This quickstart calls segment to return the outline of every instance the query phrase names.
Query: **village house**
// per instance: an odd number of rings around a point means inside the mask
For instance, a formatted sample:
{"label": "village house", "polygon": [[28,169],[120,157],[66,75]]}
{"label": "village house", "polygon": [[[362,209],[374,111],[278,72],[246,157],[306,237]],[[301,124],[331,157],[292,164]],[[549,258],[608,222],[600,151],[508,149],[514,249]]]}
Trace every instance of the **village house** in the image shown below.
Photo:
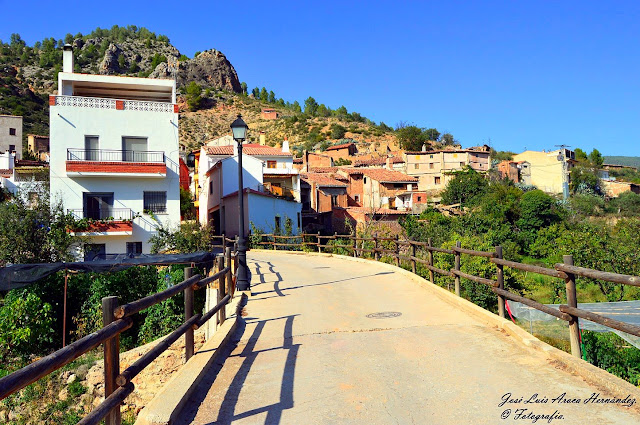
{"label": "village house", "polygon": [[23,116],[0,115],[0,153],[12,152],[16,154],[16,159],[22,159],[22,149],[23,141],[22,143],[23,129]]}
{"label": "village house", "polygon": [[279,114],[275,109],[271,108],[263,108],[261,112],[261,118],[264,119],[270,120],[274,120],[279,118]]}
{"label": "village house", "polygon": [[311,152],[304,151],[302,156],[299,160],[295,161],[295,168],[302,172],[308,172],[316,168],[323,167],[333,167],[333,158],[327,155]]}
{"label": "village house", "polygon": [[427,151],[425,147],[419,152],[406,152],[404,155],[404,171],[407,175],[415,177],[419,179],[419,190],[428,192],[434,194],[438,193],[444,189],[449,181],[454,178],[453,172],[464,170],[468,166],[479,172],[487,172],[490,167],[490,152],[488,147],[483,147],[467,149],[452,149]]}
{"label": "village house", "polygon": [[[284,141],[282,149],[256,144],[243,144],[243,179],[245,202],[245,229],[249,230],[252,222],[264,231],[283,230],[287,219],[291,220],[293,232],[297,232],[302,226],[299,170],[293,168],[293,157],[288,148],[288,142]],[[208,223],[212,225],[216,234],[236,235],[238,230],[238,179],[237,144],[229,145],[203,146],[197,156],[196,167],[198,173],[196,197],[200,223]]]}
{"label": "village house", "polygon": [[302,218],[304,231],[316,231],[322,229],[329,232],[333,231],[333,214],[334,210],[348,207],[347,194],[347,184],[343,181],[338,180],[336,177],[341,178],[330,173],[303,173],[301,176]]}
{"label": "village house", "polygon": [[527,151],[513,156],[513,162],[520,162],[525,161],[529,164],[530,184],[545,192],[555,194],[562,194],[564,189],[568,192],[568,186],[570,179],[570,171],[575,162],[575,155],[573,151],[567,149],[548,151]]}
{"label": "village house", "polygon": [[58,74],[58,95],[50,95],[50,188],[51,202],[62,201],[66,210],[79,219],[88,219],[86,227],[74,230],[76,235],[91,236],[91,242],[84,247],[85,259],[103,258],[107,255],[126,253],[132,255],[150,252],[149,238],[156,233],[159,227],[170,228],[180,225],[178,121],[175,80],[80,74],[74,73],[73,52],[71,45],[65,45],[63,51],[63,71]]}
{"label": "village house", "polygon": [[22,196],[24,200],[35,201],[49,187],[49,164],[41,161],[23,160],[16,159],[16,153],[5,152],[0,154],[0,187],[8,191],[13,194]]}
{"label": "village house", "polygon": [[[410,210],[414,199],[411,193],[418,190],[418,179],[399,172],[383,169],[363,169],[363,181],[362,206],[376,208]],[[424,201],[426,203],[426,195]]]}
{"label": "village house", "polygon": [[49,136],[43,136],[39,135],[29,134],[27,143],[28,143],[28,151],[39,159],[37,160],[49,162],[49,159],[50,146],[49,141]]}
{"label": "village house", "polygon": [[521,161],[519,162],[506,160],[499,163],[496,167],[501,178],[507,178],[515,183],[519,183],[527,185],[531,185],[530,164],[526,161]]}
{"label": "village house", "polygon": [[336,146],[332,146],[326,149],[325,154],[333,159],[333,161],[337,161],[339,159],[346,160],[350,160],[350,157],[357,153],[357,146],[353,143],[344,143]]}

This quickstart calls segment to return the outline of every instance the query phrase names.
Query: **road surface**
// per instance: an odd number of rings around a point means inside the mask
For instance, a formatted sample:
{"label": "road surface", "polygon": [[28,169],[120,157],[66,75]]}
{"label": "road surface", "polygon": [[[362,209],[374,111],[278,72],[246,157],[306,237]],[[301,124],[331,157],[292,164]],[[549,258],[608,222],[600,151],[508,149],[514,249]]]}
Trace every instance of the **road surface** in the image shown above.
{"label": "road surface", "polygon": [[589,385],[580,377],[564,371],[543,353],[526,347],[510,336],[455,307],[401,274],[374,262],[360,263],[341,258],[253,251],[248,254],[252,274],[252,295],[245,309],[244,325],[237,336],[237,343],[223,365],[211,370],[183,411],[181,424],[529,424],[640,424],[639,400],[631,407],[600,403],[604,398],[623,400],[628,394],[611,394]]}

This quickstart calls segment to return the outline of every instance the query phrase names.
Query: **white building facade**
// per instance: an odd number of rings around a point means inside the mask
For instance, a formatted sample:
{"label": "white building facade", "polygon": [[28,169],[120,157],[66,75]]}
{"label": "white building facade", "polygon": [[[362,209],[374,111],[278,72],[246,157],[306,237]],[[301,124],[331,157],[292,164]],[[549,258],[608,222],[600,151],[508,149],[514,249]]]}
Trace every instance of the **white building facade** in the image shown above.
{"label": "white building facade", "polygon": [[0,153],[15,153],[16,159],[22,159],[23,118],[22,116],[0,115]]}
{"label": "white building facade", "polygon": [[138,254],[150,252],[149,238],[156,233],[160,226],[172,228],[180,225],[178,122],[175,82],[170,80],[79,74],[73,73],[73,60],[71,46],[66,45],[64,53],[63,72],[58,74],[58,95],[50,97],[50,193],[52,203],[61,200],[65,209],[88,223],[77,234],[90,237],[86,249],[85,260],[110,254]]}

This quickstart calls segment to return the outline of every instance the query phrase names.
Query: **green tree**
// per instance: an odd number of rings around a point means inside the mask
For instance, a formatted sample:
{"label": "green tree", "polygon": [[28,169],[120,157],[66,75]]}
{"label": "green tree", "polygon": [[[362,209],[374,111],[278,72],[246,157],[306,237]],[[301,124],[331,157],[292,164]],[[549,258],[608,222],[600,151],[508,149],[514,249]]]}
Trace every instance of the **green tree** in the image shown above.
{"label": "green tree", "polygon": [[292,105],[292,110],[297,113],[301,113],[302,111],[301,107],[298,101],[294,101],[294,103]]}
{"label": "green tree", "polygon": [[576,161],[585,162],[588,160],[588,157],[585,151],[584,151],[580,148],[576,148],[574,151]]}
{"label": "green tree", "polygon": [[246,96],[247,94],[247,83],[243,81],[241,84],[241,88],[242,94]]}
{"label": "green tree", "polygon": [[202,87],[193,81],[192,80],[186,88],[186,100],[190,110],[192,111],[196,111],[201,108],[202,100],[201,94],[202,92]]}
{"label": "green tree", "polygon": [[252,88],[252,94],[256,100],[260,98],[260,92],[258,88],[256,86],[253,90]]}
{"label": "green tree", "polygon": [[556,205],[555,201],[552,197],[540,190],[532,190],[523,194],[520,200],[520,218],[517,223],[520,229],[527,231],[536,231],[543,227],[546,227],[559,221],[560,217]]}
{"label": "green tree", "polygon": [[268,100],[268,93],[265,87],[263,87],[260,92],[260,100],[264,102],[267,102]]}
{"label": "green tree", "polygon": [[414,125],[404,126],[400,125],[395,132],[401,149],[409,151],[420,151],[424,143],[429,147],[429,139],[426,133],[420,128]]}
{"label": "green tree", "polygon": [[601,188],[600,179],[596,170],[590,167],[578,164],[571,169],[570,174],[570,188],[573,193],[582,193],[598,195],[601,194]]}
{"label": "green tree", "polygon": [[315,99],[312,97],[308,97],[305,101],[304,113],[310,116],[314,116],[317,114],[318,106],[319,106]]}
{"label": "green tree", "polygon": [[339,124],[335,123],[331,125],[330,130],[331,131],[330,135],[331,139],[341,139],[345,136],[346,128]]}
{"label": "green tree", "polygon": [[446,146],[450,146],[454,145],[458,143],[455,139],[451,133],[444,133],[440,138],[441,143]]}
{"label": "green tree", "polygon": [[167,60],[166,56],[156,53],[152,58],[150,66],[151,70],[156,70],[155,69],[160,63],[167,62]]}
{"label": "green tree", "polygon": [[186,220],[194,218],[194,207],[193,196],[191,192],[187,189],[180,187],[180,212],[182,217]]}
{"label": "green tree", "polygon": [[320,104],[318,107],[317,111],[317,115],[321,117],[328,117],[330,114],[329,110],[324,104]]}
{"label": "green tree", "polygon": [[440,133],[437,129],[433,128],[430,128],[423,131],[429,141],[433,141],[436,142],[438,141],[440,137]]}
{"label": "green tree", "polygon": [[600,152],[596,149],[595,148],[590,152],[589,156],[589,160],[591,163],[593,167],[599,168],[603,165],[604,159]]}
{"label": "green tree", "polygon": [[275,93],[273,91],[269,91],[268,97],[268,101],[269,103],[274,104],[276,100]]}
{"label": "green tree", "polygon": [[475,198],[484,193],[488,187],[488,183],[484,176],[475,171],[471,167],[467,167],[465,170],[456,172],[454,178],[450,180],[442,193],[442,202],[446,204],[454,204],[459,203],[465,206],[473,204]]}

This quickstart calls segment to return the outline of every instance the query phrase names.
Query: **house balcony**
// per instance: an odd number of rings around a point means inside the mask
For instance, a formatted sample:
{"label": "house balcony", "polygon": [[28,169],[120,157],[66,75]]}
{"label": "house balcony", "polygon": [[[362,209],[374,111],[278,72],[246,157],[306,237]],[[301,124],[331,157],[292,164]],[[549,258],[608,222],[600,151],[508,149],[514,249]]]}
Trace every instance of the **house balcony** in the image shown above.
{"label": "house balcony", "polygon": [[299,193],[292,189],[284,187],[274,185],[269,183],[267,183],[258,186],[258,191],[265,193],[270,194],[276,197],[292,201],[299,199]]}
{"label": "house balcony", "polygon": [[127,176],[153,178],[162,178],[166,177],[167,168],[165,154],[161,151],[142,151],[98,149],[81,149],[67,148],[66,172],[68,177],[122,177]]}
{"label": "house balcony", "polygon": [[127,208],[101,208],[99,209],[68,209],[67,213],[72,215],[76,220],[80,221],[78,228],[70,229],[70,233],[76,236],[128,236],[132,235],[134,217],[131,209]]}
{"label": "house balcony", "polygon": [[49,95],[49,106],[75,107],[82,108],[108,109],[131,111],[139,111],[173,113],[178,113],[178,105],[174,103],[139,100],[132,100],[101,97],[73,96],[65,95]]}

